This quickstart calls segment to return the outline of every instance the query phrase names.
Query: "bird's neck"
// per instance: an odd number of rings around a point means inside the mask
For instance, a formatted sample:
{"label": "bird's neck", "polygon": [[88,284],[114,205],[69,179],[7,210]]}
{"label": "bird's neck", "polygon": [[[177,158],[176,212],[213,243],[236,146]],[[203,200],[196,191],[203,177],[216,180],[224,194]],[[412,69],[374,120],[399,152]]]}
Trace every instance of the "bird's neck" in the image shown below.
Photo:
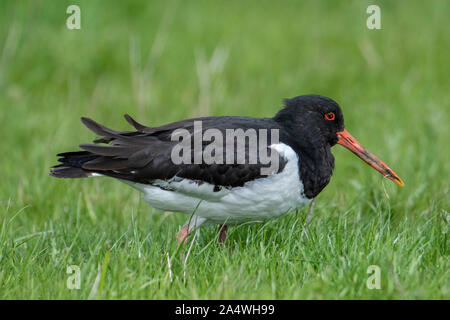
{"label": "bird's neck", "polygon": [[334,168],[334,158],[329,144],[321,137],[320,133],[314,130],[307,130],[308,126],[300,126],[296,124],[291,125],[289,121],[282,123],[280,132],[280,141],[288,145],[297,153],[298,157],[299,176],[304,188],[304,193],[306,197],[311,199],[317,196],[329,182]]}

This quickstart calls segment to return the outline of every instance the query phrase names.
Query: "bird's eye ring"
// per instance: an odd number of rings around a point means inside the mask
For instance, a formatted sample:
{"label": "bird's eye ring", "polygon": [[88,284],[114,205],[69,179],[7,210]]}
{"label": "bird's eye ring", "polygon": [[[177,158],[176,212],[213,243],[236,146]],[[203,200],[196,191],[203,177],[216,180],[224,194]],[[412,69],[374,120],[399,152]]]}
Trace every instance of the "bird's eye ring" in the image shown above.
{"label": "bird's eye ring", "polygon": [[335,114],[333,112],[329,112],[325,114],[325,118],[326,120],[330,120],[330,121],[335,119]]}

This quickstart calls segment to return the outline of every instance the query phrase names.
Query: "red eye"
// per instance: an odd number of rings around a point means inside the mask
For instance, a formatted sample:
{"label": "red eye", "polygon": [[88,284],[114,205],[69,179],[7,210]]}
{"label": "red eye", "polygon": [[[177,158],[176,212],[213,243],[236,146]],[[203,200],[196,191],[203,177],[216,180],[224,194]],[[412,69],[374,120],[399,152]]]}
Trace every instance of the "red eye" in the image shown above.
{"label": "red eye", "polygon": [[334,120],[335,118],[335,114],[332,112],[327,113],[325,115],[325,119],[328,120]]}

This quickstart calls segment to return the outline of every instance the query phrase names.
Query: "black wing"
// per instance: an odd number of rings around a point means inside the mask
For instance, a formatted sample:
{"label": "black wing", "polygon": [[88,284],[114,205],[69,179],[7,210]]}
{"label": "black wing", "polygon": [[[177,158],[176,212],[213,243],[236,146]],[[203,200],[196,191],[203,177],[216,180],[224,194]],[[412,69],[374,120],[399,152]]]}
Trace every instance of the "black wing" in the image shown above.
{"label": "black wing", "polygon": [[[112,130],[88,118],[82,118],[82,122],[92,131],[101,137],[92,144],[83,144],[79,146],[85,151],[63,153],[59,154],[61,164],[53,167],[50,174],[55,177],[70,178],[86,177],[96,173],[135,182],[150,184],[155,180],[168,180],[175,177],[192,179],[201,182],[206,182],[216,186],[230,187],[243,186],[246,182],[263,177],[261,169],[269,167],[268,163],[262,163],[258,153],[256,164],[249,164],[247,160],[245,164],[220,164],[216,163],[210,164],[203,163],[197,164],[174,164],[171,157],[173,148],[179,143],[170,139],[176,129],[186,129],[190,134],[194,134],[194,121],[202,121],[202,133],[208,129],[214,128],[223,133],[224,141],[226,136],[225,129],[255,129],[259,137],[259,129],[266,129],[270,146],[270,129],[280,129],[277,123],[271,119],[260,119],[245,117],[208,117],[185,120],[158,127],[148,127],[138,123],[129,116],[125,115],[126,120],[138,131],[118,131]],[[278,169],[274,173],[281,172],[286,164],[285,159],[278,155]],[[250,141],[245,139],[245,150],[248,154],[250,147]],[[202,150],[211,142],[203,142]],[[267,153],[276,152],[268,147]],[[195,157],[193,144],[191,157]]]}

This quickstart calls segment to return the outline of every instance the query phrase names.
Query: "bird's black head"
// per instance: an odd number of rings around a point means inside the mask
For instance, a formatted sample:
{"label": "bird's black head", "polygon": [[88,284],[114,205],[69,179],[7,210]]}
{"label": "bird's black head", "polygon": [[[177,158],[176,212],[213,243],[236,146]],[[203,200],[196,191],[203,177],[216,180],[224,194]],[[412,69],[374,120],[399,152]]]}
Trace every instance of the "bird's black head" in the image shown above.
{"label": "bird's black head", "polygon": [[[307,137],[310,142],[314,141],[318,144],[326,143],[333,147],[339,140],[337,133],[344,130],[344,121],[342,112],[339,106],[336,102],[329,98],[318,95],[304,95],[285,100],[285,107],[277,113],[274,119],[288,129],[297,135]],[[311,137],[315,138],[312,141]]]}
{"label": "bird's black head", "polygon": [[[285,107],[276,114],[274,118],[286,131],[288,135],[300,149],[306,150],[310,153],[314,153],[314,150],[326,150],[321,154],[323,155],[329,152],[329,147],[333,146],[337,143],[345,147],[371,166],[389,179],[400,185],[404,185],[403,181],[385,164],[379,159],[367,150],[345,129],[343,115],[339,105],[332,99],[317,95],[305,95],[285,100]],[[316,159],[322,156],[316,155]]]}

